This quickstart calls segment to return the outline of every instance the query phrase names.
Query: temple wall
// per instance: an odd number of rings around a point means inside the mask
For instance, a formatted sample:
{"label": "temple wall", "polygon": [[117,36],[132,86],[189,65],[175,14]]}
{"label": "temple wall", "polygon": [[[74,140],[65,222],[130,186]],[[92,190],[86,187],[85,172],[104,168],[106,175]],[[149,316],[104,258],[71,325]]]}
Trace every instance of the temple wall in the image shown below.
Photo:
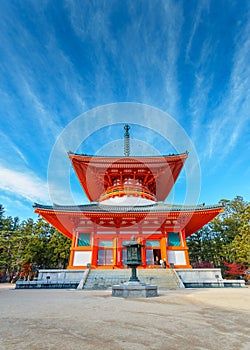
{"label": "temple wall", "polygon": [[91,264],[92,258],[92,251],[75,251],[74,253],[73,266],[87,266],[87,264]]}
{"label": "temple wall", "polygon": [[173,227],[172,232],[170,227],[160,231],[156,229],[147,226],[141,227],[117,228],[115,230],[112,228],[102,228],[100,231],[89,227],[76,228],[76,235],[72,241],[71,256],[68,268],[85,268],[89,264],[93,267],[99,268],[103,267],[110,268],[122,268],[126,267],[126,250],[123,245],[134,236],[142,243],[142,267],[147,268],[160,267],[160,261],[166,260],[166,267],[185,268],[190,268],[187,245],[184,237],[185,235],[183,230],[179,230]]}
{"label": "temple wall", "polygon": [[185,265],[187,264],[185,254],[186,253],[182,250],[178,250],[176,251],[172,250],[168,250],[168,260],[169,264],[180,265]]}

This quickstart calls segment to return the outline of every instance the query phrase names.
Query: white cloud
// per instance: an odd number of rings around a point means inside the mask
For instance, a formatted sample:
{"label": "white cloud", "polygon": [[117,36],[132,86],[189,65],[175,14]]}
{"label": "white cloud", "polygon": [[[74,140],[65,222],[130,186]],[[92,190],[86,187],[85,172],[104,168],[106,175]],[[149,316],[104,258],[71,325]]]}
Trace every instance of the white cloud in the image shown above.
{"label": "white cloud", "polygon": [[48,202],[48,192],[47,183],[43,181],[35,174],[31,172],[22,172],[14,170],[9,169],[2,166],[0,166],[0,189],[5,192],[21,197],[27,200],[36,202],[37,201]]}
{"label": "white cloud", "polygon": [[[35,202],[48,204],[52,201],[58,204],[78,204],[82,202],[86,202],[86,197],[83,192],[75,191],[70,188],[69,180],[65,173],[65,179],[62,181],[58,180],[54,182],[51,181],[49,186],[47,181],[44,181],[34,173],[30,171],[23,172],[9,169],[0,165],[0,198],[5,203],[14,207],[16,202],[20,208],[20,200],[24,200],[30,202]],[[50,196],[53,191],[53,198]]]}
{"label": "white cloud", "polygon": [[14,195],[5,195],[2,193],[0,193],[0,202],[3,206],[5,215],[7,216],[12,215],[10,216],[15,216],[18,214],[16,213],[21,213],[21,219],[27,218],[28,217],[33,216],[33,212],[32,207],[30,201],[24,201],[23,198],[19,199],[18,196]]}

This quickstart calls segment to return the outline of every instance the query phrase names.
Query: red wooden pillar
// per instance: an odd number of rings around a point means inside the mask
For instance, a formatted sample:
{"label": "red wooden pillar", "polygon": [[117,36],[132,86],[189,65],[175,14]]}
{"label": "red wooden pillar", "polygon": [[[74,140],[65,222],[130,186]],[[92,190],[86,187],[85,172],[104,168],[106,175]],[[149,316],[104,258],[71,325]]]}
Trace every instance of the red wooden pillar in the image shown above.
{"label": "red wooden pillar", "polygon": [[193,267],[190,264],[189,256],[188,251],[188,247],[186,242],[185,229],[181,231],[181,240],[184,248],[184,252],[186,261],[186,266],[189,268]]}
{"label": "red wooden pillar", "polygon": [[117,239],[117,267],[120,267],[118,268],[122,267],[123,263],[122,265],[122,255],[123,253],[122,240],[120,236],[118,236]]}
{"label": "red wooden pillar", "polygon": [[69,263],[67,267],[69,269],[73,267],[74,256],[75,248],[74,250],[76,238],[75,235],[72,237],[72,241],[70,251],[70,256]]}
{"label": "red wooden pillar", "polygon": [[160,240],[161,255],[161,259],[163,260],[165,259],[167,267],[168,265],[167,249],[166,246],[166,240],[165,235],[163,230],[162,232],[162,236]]}
{"label": "red wooden pillar", "polygon": [[146,266],[146,240],[143,238],[141,242],[142,243],[141,254],[142,265],[141,265],[144,269]]}
{"label": "red wooden pillar", "polygon": [[92,264],[90,264],[94,267],[96,267],[98,264],[97,259],[98,261],[98,239],[96,235],[96,227],[94,224],[93,233],[93,238],[92,243],[93,241],[92,248]]}
{"label": "red wooden pillar", "polygon": [[164,229],[164,238],[166,250],[166,258],[165,256],[166,260],[166,266],[169,267],[170,267],[170,264],[168,260],[168,233],[165,227]]}
{"label": "red wooden pillar", "polygon": [[122,268],[123,266],[122,257],[123,259],[123,252],[122,241],[122,237],[120,235],[120,227],[118,227],[120,226],[116,227],[117,244],[117,267]]}

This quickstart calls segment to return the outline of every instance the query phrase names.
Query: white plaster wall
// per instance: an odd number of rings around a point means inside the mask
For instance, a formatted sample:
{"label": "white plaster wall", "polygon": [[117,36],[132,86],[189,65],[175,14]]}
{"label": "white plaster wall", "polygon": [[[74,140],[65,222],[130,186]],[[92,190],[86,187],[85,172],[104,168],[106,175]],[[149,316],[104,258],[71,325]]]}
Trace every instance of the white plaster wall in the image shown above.
{"label": "white plaster wall", "polygon": [[182,279],[184,282],[202,280],[214,280],[218,279],[222,280],[221,270],[217,268],[213,268],[207,269],[209,268],[205,269],[178,269],[178,274]]}
{"label": "white plaster wall", "polygon": [[132,205],[142,206],[155,204],[155,201],[150,200],[145,198],[140,197],[130,196],[125,195],[121,197],[117,196],[101,201],[100,204],[104,205],[108,205],[113,206],[111,205],[118,206],[116,205],[127,206],[134,206]]}
{"label": "white plaster wall", "polygon": [[181,250],[176,250],[178,251],[168,251],[168,261],[169,263],[173,263],[175,265],[186,265],[186,263],[185,252]]}
{"label": "white plaster wall", "polygon": [[89,263],[91,263],[92,256],[92,252],[90,251],[75,251],[74,256],[73,266],[85,266]]}

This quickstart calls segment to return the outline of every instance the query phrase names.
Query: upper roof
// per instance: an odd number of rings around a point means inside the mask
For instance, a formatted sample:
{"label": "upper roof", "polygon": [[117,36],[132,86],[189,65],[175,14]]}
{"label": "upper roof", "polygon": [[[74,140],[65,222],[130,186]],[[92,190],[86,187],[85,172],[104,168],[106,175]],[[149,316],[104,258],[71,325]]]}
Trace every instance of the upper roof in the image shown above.
{"label": "upper roof", "polygon": [[113,179],[121,177],[127,177],[136,179],[140,179],[144,186],[148,187],[155,196],[158,201],[164,201],[171,190],[188,156],[187,152],[176,155],[152,156],[143,157],[143,156],[128,157],[106,156],[91,156],[83,154],[77,154],[69,152],[68,154],[82,187],[90,201],[98,202],[100,197],[107,189],[107,188],[113,185]]}

